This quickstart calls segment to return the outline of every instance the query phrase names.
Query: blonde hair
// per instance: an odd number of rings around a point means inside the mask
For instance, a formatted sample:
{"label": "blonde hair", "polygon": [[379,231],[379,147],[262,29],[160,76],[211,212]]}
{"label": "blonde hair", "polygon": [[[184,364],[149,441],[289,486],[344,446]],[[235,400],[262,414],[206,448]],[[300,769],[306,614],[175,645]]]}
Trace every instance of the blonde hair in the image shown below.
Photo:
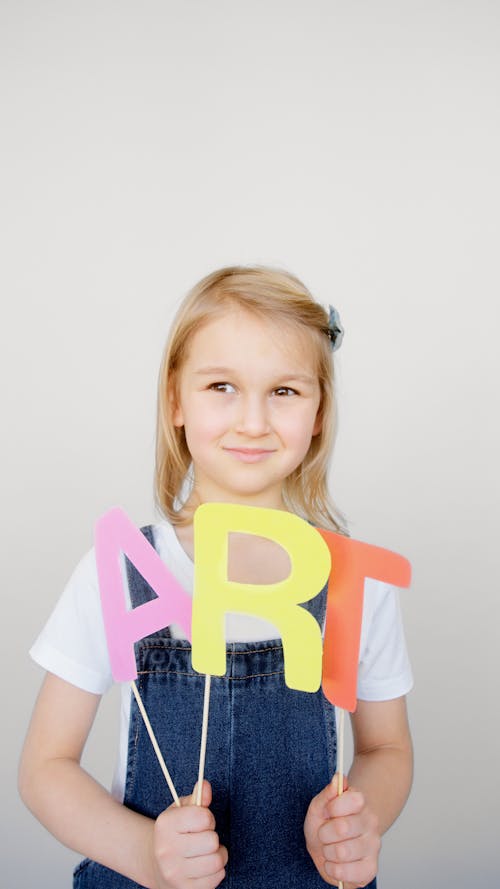
{"label": "blonde hair", "polygon": [[159,374],[155,488],[156,501],[162,513],[172,524],[182,524],[188,521],[179,508],[181,493],[191,466],[191,459],[183,429],[173,426],[172,401],[175,397],[178,376],[183,366],[193,334],[212,320],[225,314],[229,308],[240,308],[267,322],[286,326],[308,337],[313,349],[321,395],[320,408],[322,423],[320,432],[312,438],[309,450],[301,464],[283,483],[283,498],[288,509],[319,526],[343,532],[342,519],[330,499],[327,482],[328,463],[332,452],[335,434],[335,401],[332,354],[328,335],[328,316],[326,310],[316,302],[299,279],[283,270],[257,266],[245,267],[235,266],[218,270],[204,278],[186,295],[175,317],[166,346]]}

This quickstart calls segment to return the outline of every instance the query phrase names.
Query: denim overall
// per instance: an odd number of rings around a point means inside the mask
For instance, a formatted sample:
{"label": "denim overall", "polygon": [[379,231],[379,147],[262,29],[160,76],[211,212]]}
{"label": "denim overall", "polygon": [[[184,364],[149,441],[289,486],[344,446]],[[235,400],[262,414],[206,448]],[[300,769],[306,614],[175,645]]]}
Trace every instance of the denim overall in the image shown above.
{"label": "denim overall", "polygon": [[[286,687],[281,639],[262,642],[227,644],[227,674],[212,677],[205,773],[213,792],[212,810],[221,844],[228,848],[229,858],[221,889],[323,889],[327,885],[319,875],[305,847],[303,824],[310,800],[327,785],[336,769],[336,738],[334,709],[321,692],[302,693]],[[179,797],[191,794],[197,780],[205,677],[193,671],[190,642],[171,638],[168,628],[145,638],[136,645],[137,685]],[[154,819],[173,802],[136,704],[132,698],[124,805]],[[73,889],[138,889],[139,884],[87,859],[75,869]],[[155,596],[137,570],[128,562],[128,581],[133,608]],[[326,588],[305,606],[322,625],[326,611]],[[150,543],[154,545],[151,527],[141,529]],[[375,880],[368,889],[377,889]]]}

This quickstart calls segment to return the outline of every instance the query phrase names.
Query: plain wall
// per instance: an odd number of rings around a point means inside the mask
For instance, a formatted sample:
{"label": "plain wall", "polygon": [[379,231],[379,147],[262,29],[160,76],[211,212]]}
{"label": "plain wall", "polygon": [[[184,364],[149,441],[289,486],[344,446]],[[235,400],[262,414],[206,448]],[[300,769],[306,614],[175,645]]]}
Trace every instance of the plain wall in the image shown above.
{"label": "plain wall", "polygon": [[[347,332],[338,358],[339,434],[332,474],[334,498],[350,520],[352,536],[399,551],[412,560],[415,582],[402,601],[416,684],[408,702],[417,756],[414,790],[404,813],[383,842],[381,889],[497,884],[498,850],[496,755],[499,599],[497,592],[499,293],[498,271],[500,6],[487,0],[339,3],[334,0],[225,2],[3,0],[0,4],[2,323],[2,500],[4,664],[2,754],[2,868],[5,885],[67,887],[76,855],[61,848],[21,805],[16,792],[16,764],[41,675],[26,655],[76,562],[91,544],[95,519],[108,508],[120,504],[138,525],[153,519],[152,482],[157,369],[169,322],[178,300],[202,275],[224,264],[260,262],[283,266],[299,275],[322,302],[336,304]],[[116,693],[105,701],[85,761],[109,785],[116,741]]]}

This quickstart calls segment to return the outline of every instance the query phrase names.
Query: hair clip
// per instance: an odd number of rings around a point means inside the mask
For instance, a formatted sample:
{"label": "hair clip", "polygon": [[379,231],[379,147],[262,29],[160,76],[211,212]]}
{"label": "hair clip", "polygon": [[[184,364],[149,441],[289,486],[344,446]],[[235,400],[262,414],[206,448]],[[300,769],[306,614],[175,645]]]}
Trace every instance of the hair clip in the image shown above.
{"label": "hair clip", "polygon": [[331,348],[332,352],[338,350],[342,342],[344,334],[344,329],[340,321],[340,317],[338,311],[333,306],[329,305],[328,308],[328,326],[325,332],[326,332],[330,340]]}

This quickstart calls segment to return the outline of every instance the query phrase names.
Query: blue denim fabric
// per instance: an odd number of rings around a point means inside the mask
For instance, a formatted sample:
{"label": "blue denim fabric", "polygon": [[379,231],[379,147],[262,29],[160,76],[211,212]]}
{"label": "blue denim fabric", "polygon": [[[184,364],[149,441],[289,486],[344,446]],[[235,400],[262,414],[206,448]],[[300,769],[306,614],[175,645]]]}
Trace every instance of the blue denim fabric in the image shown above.
{"label": "blue denim fabric", "polygon": [[[318,874],[306,850],[303,832],[304,817],[311,799],[328,783],[336,768],[336,739],[334,709],[320,691],[311,695],[289,689],[284,683],[284,663],[281,639],[256,643],[235,643],[227,646],[227,671],[224,677],[212,677],[205,774],[213,788],[212,808],[221,843],[228,847],[229,859],[221,889],[322,889],[327,885]],[[205,677],[192,670],[190,643],[171,638],[167,629],[146,638],[136,645],[138,677],[137,685],[179,796],[190,795],[197,777]],[[132,703],[124,805],[154,818],[173,802],[134,699]],[[75,871],[73,889],[130,889],[139,885],[87,859]],[[138,572],[129,564],[129,587],[134,608],[154,595]],[[326,606],[326,588],[306,606],[322,623]],[[152,543],[151,529],[142,529]],[[374,880],[368,889],[377,887]]]}

